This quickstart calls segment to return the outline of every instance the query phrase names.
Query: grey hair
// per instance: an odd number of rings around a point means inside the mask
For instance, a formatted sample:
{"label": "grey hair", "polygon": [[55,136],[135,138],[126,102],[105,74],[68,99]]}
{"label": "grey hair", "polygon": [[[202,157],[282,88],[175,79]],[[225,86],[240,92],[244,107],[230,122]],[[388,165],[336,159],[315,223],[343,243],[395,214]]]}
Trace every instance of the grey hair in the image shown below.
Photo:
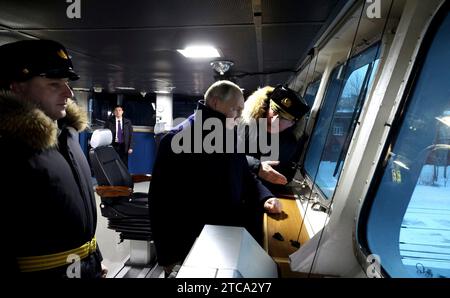
{"label": "grey hair", "polygon": [[205,98],[205,102],[208,103],[212,98],[216,97],[221,101],[226,101],[236,94],[243,95],[242,91],[238,85],[230,81],[226,80],[222,80],[216,82],[211,85],[205,93],[204,98]]}

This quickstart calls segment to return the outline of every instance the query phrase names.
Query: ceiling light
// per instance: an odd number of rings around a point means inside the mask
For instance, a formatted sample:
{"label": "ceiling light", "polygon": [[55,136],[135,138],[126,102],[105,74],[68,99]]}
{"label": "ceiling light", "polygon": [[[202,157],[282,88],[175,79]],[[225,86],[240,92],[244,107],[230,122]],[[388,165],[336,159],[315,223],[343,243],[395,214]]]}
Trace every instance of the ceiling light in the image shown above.
{"label": "ceiling light", "polygon": [[102,91],[102,87],[100,86],[94,86],[93,88],[95,93],[101,93]]}
{"label": "ceiling light", "polygon": [[88,92],[91,90],[88,88],[75,87],[71,89],[74,91],[77,91]]}
{"label": "ceiling light", "polygon": [[116,89],[121,90],[135,90],[135,88],[133,87],[116,87]]}
{"label": "ceiling light", "polygon": [[230,68],[235,64],[231,61],[225,60],[217,60],[219,61],[214,61],[210,63],[211,67],[218,73],[221,75],[223,75],[230,70]]}
{"label": "ceiling light", "polygon": [[209,46],[190,46],[183,49],[178,49],[177,51],[187,58],[215,58],[220,57],[220,55],[217,49],[213,47]]}

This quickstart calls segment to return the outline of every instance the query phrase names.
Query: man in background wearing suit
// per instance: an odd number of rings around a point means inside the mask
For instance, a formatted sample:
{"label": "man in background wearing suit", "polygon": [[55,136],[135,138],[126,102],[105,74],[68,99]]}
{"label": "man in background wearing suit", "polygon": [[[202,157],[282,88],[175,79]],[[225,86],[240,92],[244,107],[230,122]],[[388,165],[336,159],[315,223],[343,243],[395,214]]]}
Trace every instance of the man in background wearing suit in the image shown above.
{"label": "man in background wearing suit", "polygon": [[110,118],[105,124],[104,128],[110,129],[112,133],[113,137],[113,141],[112,145],[119,155],[126,167],[128,167],[128,155],[133,152],[132,145],[132,141],[133,129],[131,121],[129,119],[122,117],[124,111],[122,106],[118,105],[114,109],[114,117]]}

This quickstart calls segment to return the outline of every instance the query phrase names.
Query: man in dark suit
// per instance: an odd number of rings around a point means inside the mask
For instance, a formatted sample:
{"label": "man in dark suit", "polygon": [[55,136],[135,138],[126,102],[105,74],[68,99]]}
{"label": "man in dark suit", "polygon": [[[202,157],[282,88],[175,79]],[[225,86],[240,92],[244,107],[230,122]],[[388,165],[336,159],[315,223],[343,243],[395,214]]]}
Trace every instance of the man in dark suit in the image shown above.
{"label": "man in dark suit", "polygon": [[[166,274],[170,273],[174,265],[183,261],[205,224],[233,226],[243,226],[258,241],[262,244],[262,222],[264,210],[271,213],[281,213],[282,209],[281,203],[273,195],[250,171],[245,155],[234,150],[226,153],[221,149],[211,152],[202,147],[209,134],[198,133],[196,126],[203,127],[209,122],[216,121],[214,125],[217,134],[223,137],[234,132],[234,123],[239,117],[244,106],[244,98],[240,87],[229,81],[217,81],[205,92],[205,100],[199,101],[197,110],[185,121],[162,137],[153,169],[149,200],[149,211],[152,224],[152,234],[155,245],[159,265],[164,267]],[[187,150],[179,152],[176,145],[183,136],[187,136],[182,141]],[[228,140],[218,137],[216,143],[222,143],[226,149]],[[191,150],[200,143],[199,151]],[[168,213],[175,221],[168,220]],[[235,150],[234,144],[228,143]]]}
{"label": "man in dark suit", "polygon": [[132,145],[132,141],[133,129],[131,121],[129,119],[122,117],[124,111],[122,106],[118,105],[114,108],[114,116],[106,122],[104,128],[110,129],[112,133],[113,137],[113,141],[112,145],[119,155],[124,164],[128,167],[128,155],[133,152]]}

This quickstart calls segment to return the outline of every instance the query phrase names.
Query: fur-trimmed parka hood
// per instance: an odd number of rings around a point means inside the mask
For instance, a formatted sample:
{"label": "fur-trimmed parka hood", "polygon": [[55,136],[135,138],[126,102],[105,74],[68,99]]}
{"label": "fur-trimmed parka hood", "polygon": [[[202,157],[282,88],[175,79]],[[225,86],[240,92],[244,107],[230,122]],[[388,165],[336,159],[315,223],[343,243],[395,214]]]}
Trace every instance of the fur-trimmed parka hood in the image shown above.
{"label": "fur-trimmed parka hood", "polygon": [[242,113],[242,120],[248,124],[252,119],[257,120],[263,117],[267,117],[267,113],[269,108],[269,96],[273,91],[275,87],[267,86],[257,90],[251,95],[248,98],[245,103],[244,109]]}
{"label": "fur-trimmed parka hood", "polygon": [[0,137],[6,136],[20,141],[30,146],[31,148],[41,150],[50,148],[57,144],[58,125],[74,127],[77,131],[83,131],[87,126],[87,114],[73,101],[69,99],[67,105],[66,112],[66,116],[57,123],[51,119],[35,104],[29,101],[21,100],[9,92],[0,91]]}

